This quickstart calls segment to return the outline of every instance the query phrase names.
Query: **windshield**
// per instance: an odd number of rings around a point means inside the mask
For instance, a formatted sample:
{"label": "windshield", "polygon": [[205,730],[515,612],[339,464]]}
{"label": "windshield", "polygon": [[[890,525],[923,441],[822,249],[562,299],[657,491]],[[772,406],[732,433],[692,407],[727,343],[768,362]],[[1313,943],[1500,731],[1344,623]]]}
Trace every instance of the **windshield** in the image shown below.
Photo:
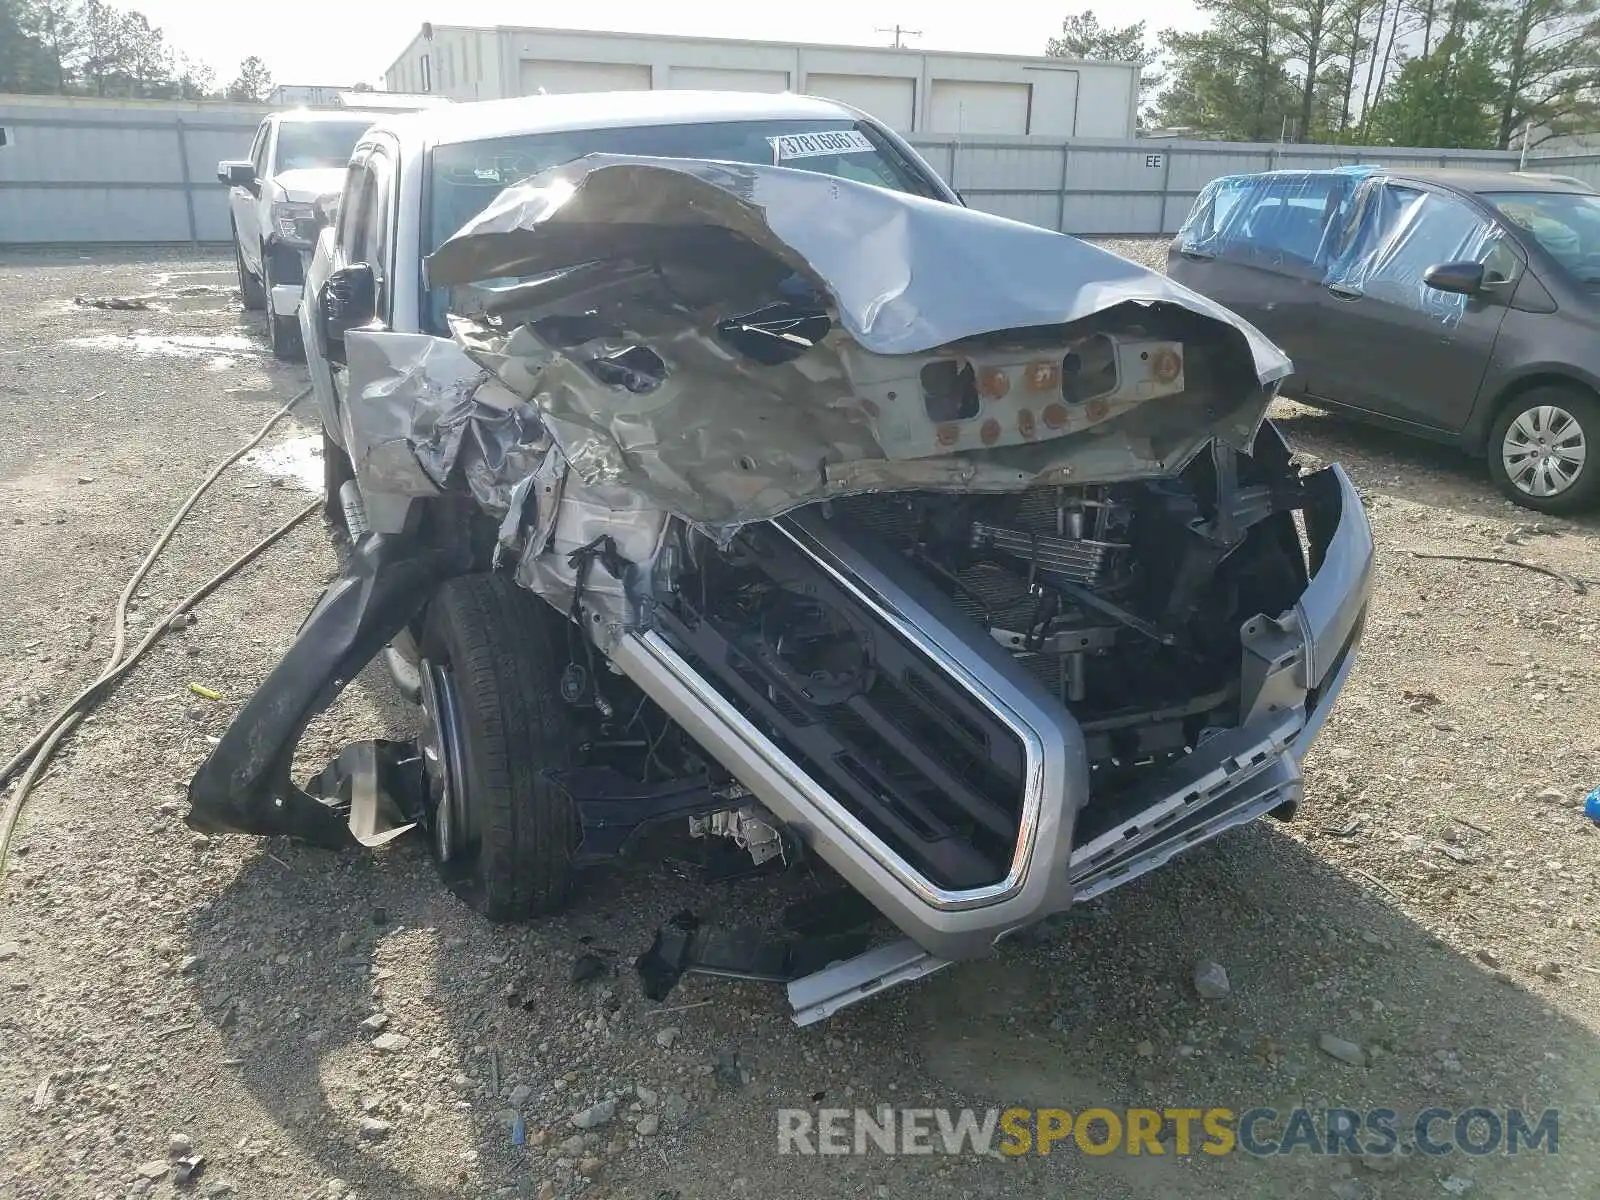
{"label": "windshield", "polygon": [[482,211],[505,186],[555,166],[594,153],[706,159],[783,166],[822,173],[895,190],[939,198],[933,186],[869,126],[845,119],[833,120],[720,122],[553,132],[438,146],[432,157],[428,254]]}
{"label": "windshield", "polygon": [[276,172],[300,169],[346,167],[357,140],[372,125],[370,120],[362,122],[302,121],[280,123],[277,137]]}
{"label": "windshield", "polygon": [[1523,193],[1498,193],[1485,196],[1507,219],[1521,228],[1560,264],[1574,279],[1591,289],[1600,290],[1600,196],[1588,193],[1527,192]]}

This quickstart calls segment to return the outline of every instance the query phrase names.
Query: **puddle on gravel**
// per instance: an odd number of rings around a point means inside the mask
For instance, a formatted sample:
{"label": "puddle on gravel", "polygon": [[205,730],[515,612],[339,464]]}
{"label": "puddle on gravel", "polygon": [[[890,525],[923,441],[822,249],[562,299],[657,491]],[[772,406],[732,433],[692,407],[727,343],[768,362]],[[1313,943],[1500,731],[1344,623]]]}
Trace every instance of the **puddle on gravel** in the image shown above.
{"label": "puddle on gravel", "polygon": [[315,493],[321,492],[324,483],[321,438],[318,434],[291,439],[246,455],[242,462],[255,468],[271,478],[281,479],[289,486]]}
{"label": "puddle on gravel", "polygon": [[175,295],[191,295],[205,293],[230,293],[235,289],[236,273],[232,268],[220,268],[156,273],[151,276],[151,285],[158,289],[170,289]]}
{"label": "puddle on gravel", "polygon": [[142,356],[159,356],[185,358],[209,358],[213,364],[228,354],[261,354],[264,348],[258,343],[242,335],[159,335],[146,332],[137,332],[129,335],[107,334],[66,340],[64,344],[79,348],[112,352],[130,352]]}

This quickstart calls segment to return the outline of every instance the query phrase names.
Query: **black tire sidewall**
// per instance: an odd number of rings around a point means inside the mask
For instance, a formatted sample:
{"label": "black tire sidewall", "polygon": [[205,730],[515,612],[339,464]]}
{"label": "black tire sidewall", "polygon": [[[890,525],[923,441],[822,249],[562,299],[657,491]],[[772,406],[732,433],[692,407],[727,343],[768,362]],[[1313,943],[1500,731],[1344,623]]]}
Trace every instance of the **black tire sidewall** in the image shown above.
{"label": "black tire sidewall", "polygon": [[[419,641],[422,657],[450,671],[461,709],[463,780],[458,850],[450,863],[439,863],[441,876],[456,895],[491,920],[519,920],[560,909],[564,904],[577,837],[577,819],[569,798],[542,778],[542,771],[569,766],[574,740],[561,725],[565,710],[553,687],[558,673],[550,634],[556,615],[543,602],[499,575],[470,575],[446,582],[427,606]],[[483,671],[486,653],[493,665]]]}
{"label": "black tire sidewall", "polygon": [[269,257],[264,246],[262,252],[263,275],[262,288],[265,299],[264,308],[267,319],[269,341],[275,358],[281,361],[295,361],[297,357],[297,320],[293,317],[279,317],[272,308],[271,297],[273,285]]}
{"label": "black tire sidewall", "polygon": [[230,223],[235,252],[236,270],[242,306],[247,311],[259,311],[266,307],[262,284],[249,271],[243,258],[237,227]]}
{"label": "black tire sidewall", "polygon": [[[1600,447],[1600,399],[1575,388],[1549,385],[1529,389],[1505,405],[1491,427],[1486,447],[1487,464],[1490,477],[1502,493],[1519,506],[1550,514],[1566,514],[1594,506],[1600,499],[1600,469],[1594,461],[1594,454]],[[1555,496],[1544,498],[1532,496],[1518,489],[1506,472],[1503,461],[1504,438],[1509,427],[1523,412],[1542,405],[1555,405],[1570,413],[1583,431],[1588,455],[1577,480],[1572,486]]]}

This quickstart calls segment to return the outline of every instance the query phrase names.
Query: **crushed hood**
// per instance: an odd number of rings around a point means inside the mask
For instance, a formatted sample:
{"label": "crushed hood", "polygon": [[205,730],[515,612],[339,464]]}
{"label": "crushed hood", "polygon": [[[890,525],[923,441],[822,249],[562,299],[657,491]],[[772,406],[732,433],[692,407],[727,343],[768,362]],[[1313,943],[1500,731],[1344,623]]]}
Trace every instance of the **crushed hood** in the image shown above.
{"label": "crushed hood", "polygon": [[540,274],[624,255],[672,256],[718,240],[702,234],[721,229],[760,248],[832,295],[841,325],[865,350],[884,355],[911,354],[993,331],[1068,324],[1126,302],[1172,304],[1217,321],[1246,342],[1263,385],[1288,375],[1292,364],[1263,334],[1222,306],[1140,265],[1069,236],[956,205],[797,169],[719,162],[593,155],[509,187],[425,262],[429,285],[445,287],[487,279]]}
{"label": "crushed hood", "polygon": [[597,502],[669,511],[719,535],[814,501],[888,489],[995,492],[1176,474],[1214,437],[1247,452],[1288,360],[1250,324],[1155,272],[1064,235],[942,203],[802,170],[693,160],[589,156],[512,186],[425,262],[429,286],[450,290],[452,342],[419,334],[350,333],[352,456],[365,488],[419,494],[456,476],[493,512],[527,496],[532,462],[548,476],[553,453]]}

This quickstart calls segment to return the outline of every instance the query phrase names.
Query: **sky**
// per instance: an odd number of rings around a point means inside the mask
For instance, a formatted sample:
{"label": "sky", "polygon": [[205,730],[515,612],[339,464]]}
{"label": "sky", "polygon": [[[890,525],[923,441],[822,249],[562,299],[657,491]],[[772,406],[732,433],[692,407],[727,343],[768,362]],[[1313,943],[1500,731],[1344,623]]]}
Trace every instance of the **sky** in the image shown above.
{"label": "sky", "polygon": [[1093,0],[1008,0],[983,6],[913,3],[907,0],[833,0],[735,5],[704,0],[603,0],[553,14],[546,6],[515,0],[274,0],[265,7],[243,5],[239,0],[115,0],[118,6],[138,10],[166,33],[168,44],[213,67],[221,84],[231,79],[246,55],[261,55],[278,83],[325,85],[376,82],[427,20],[443,25],[517,25],[826,43],[890,45],[895,35],[876,31],[897,24],[922,34],[904,37],[905,46],[933,49],[1040,55],[1066,13],[1096,6],[1103,23],[1125,24],[1145,18],[1152,35],[1163,28],[1198,29],[1205,20],[1187,0],[1128,0],[1095,6]]}

